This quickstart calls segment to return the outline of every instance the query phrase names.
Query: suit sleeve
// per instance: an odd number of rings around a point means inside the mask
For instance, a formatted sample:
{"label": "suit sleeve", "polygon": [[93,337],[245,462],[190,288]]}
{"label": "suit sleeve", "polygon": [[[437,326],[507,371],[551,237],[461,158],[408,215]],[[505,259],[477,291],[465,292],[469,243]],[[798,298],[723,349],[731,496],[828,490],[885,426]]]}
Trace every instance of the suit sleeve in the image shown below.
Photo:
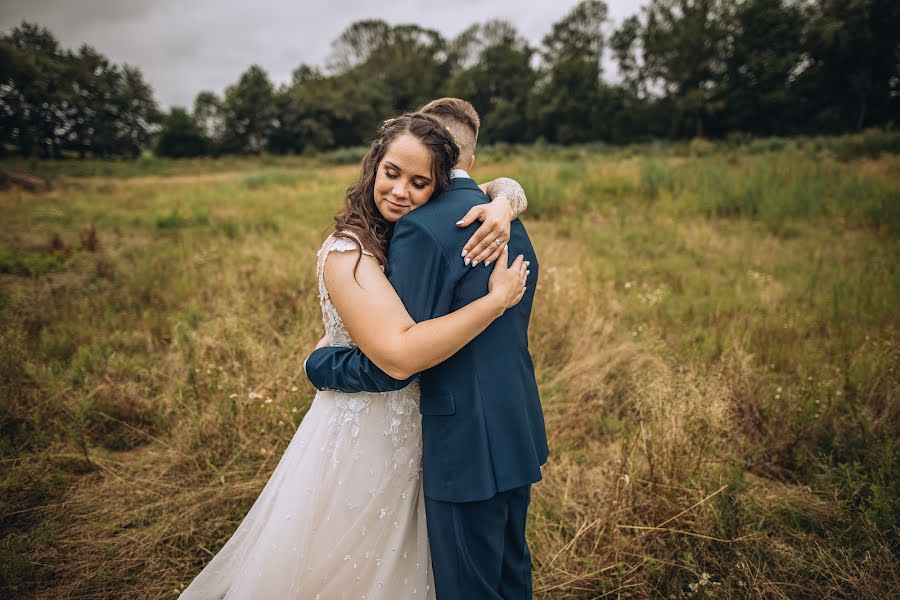
{"label": "suit sleeve", "polygon": [[[389,251],[389,280],[414,321],[419,322],[447,314],[451,305],[453,289],[450,274],[450,264],[445,256],[439,243],[425,227],[418,223],[407,219],[402,219],[396,224]],[[378,367],[358,348],[336,347],[317,348],[306,361],[306,374],[311,383],[318,389],[337,390],[347,392],[382,392],[400,389],[409,384],[414,377],[403,380],[393,379]]]}
{"label": "suit sleeve", "polygon": [[415,376],[402,380],[396,379],[387,374],[368,359],[358,348],[340,347],[324,347],[316,350],[309,356],[305,364],[306,374],[311,383],[319,390],[337,390],[350,393],[359,392],[384,392],[402,389],[411,383]]}

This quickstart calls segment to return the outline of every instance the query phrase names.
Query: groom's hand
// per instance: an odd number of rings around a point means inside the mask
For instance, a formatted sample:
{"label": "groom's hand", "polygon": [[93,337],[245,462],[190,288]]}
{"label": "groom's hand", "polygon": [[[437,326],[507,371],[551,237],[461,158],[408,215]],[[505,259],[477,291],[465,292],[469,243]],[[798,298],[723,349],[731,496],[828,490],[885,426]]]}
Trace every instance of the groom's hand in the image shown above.
{"label": "groom's hand", "polygon": [[510,237],[510,223],[514,217],[512,208],[508,200],[502,196],[498,196],[488,204],[474,206],[468,212],[456,225],[464,228],[477,221],[483,222],[463,248],[462,256],[466,264],[474,267],[481,263],[487,266],[497,260]]}

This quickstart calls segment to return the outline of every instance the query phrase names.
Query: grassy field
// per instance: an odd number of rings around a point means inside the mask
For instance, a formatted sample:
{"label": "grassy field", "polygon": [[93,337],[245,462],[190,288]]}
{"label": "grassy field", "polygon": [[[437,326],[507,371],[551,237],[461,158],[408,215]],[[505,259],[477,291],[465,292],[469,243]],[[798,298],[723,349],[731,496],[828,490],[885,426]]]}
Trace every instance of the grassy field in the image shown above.
{"label": "grassy field", "polygon": [[[531,203],[524,218],[542,264],[530,336],[550,438],[551,457],[533,493],[529,530],[537,598],[888,598],[900,590],[898,528],[900,521],[900,311],[900,155],[876,151],[872,136],[801,144],[785,141],[607,149],[496,148],[485,153],[476,177],[513,176],[524,184]],[[264,484],[310,404],[314,392],[300,366],[322,331],[315,278],[315,255],[345,188],[357,175],[353,150],[324,157],[106,163],[84,162],[0,164],[54,178],[54,189],[37,194],[7,188],[0,198],[0,598],[174,598],[232,533]]]}

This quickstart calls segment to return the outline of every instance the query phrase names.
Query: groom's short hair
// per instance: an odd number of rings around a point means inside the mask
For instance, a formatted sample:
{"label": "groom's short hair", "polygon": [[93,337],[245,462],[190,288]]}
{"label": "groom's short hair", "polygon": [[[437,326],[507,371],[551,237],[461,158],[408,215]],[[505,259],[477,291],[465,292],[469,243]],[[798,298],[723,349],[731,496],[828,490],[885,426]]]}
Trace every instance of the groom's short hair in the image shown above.
{"label": "groom's short hair", "polygon": [[460,163],[465,164],[474,154],[475,148],[480,127],[480,119],[473,105],[467,101],[458,98],[446,97],[431,101],[420,109],[420,112],[430,114],[439,119],[450,131],[460,148]]}

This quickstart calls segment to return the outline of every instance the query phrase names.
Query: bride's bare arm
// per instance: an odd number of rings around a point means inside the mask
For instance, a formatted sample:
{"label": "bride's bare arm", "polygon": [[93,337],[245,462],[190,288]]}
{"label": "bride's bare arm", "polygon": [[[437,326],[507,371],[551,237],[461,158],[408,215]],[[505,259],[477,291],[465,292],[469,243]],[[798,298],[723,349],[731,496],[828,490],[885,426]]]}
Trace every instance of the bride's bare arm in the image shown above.
{"label": "bride's bare arm", "polygon": [[489,265],[497,259],[504,244],[510,239],[510,223],[517,218],[527,208],[527,198],[521,185],[513,179],[503,177],[479,185],[482,191],[491,199],[491,203],[474,206],[457,224],[461,227],[466,227],[477,220],[483,223],[464,246],[462,259],[467,265],[476,266],[480,264]]}
{"label": "bride's bare arm", "polygon": [[521,255],[507,268],[508,254],[505,249],[490,278],[488,294],[460,309],[444,316],[415,323],[375,259],[363,254],[355,271],[360,252],[331,252],[326,260],[324,274],[326,287],[333,303],[350,335],[365,355],[384,372],[397,379],[404,379],[446,360],[473,339],[497,318],[522,298],[526,286],[527,265]]}

